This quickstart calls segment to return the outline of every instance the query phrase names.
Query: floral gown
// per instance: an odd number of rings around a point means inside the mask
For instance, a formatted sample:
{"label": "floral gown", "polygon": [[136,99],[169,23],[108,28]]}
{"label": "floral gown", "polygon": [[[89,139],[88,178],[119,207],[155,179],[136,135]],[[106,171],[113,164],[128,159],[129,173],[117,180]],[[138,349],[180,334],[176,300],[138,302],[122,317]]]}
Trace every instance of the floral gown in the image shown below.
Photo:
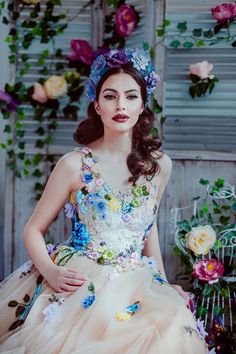
{"label": "floral gown", "polygon": [[142,257],[142,250],[156,216],[156,201],[157,191],[153,182],[144,180],[136,185],[117,191],[104,181],[99,173],[96,159],[88,147],[83,147],[78,149],[83,159],[81,175],[84,185],[82,189],[72,194],[65,208],[66,215],[72,220],[72,230],[70,238],[62,244],[48,245],[48,251],[54,262],[61,266],[67,265],[79,270],[89,280],[74,293],[55,293],[29,260],[3,282],[0,294],[0,309],[1,313],[0,330],[0,353],[64,354],[68,353],[89,354],[99,353],[106,354],[175,354],[202,354],[208,352],[203,334],[199,329],[192,313],[185,305],[184,301],[156,269],[156,262],[153,258]]}

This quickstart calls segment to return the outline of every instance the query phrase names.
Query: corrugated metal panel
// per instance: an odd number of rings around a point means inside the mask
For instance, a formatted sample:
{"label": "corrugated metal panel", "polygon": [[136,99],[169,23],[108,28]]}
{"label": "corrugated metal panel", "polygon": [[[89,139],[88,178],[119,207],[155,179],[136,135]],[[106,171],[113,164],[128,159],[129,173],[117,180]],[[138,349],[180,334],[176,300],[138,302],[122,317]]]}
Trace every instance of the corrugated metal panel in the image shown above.
{"label": "corrugated metal panel", "polygon": [[[167,46],[165,56],[164,114],[167,118],[164,127],[164,147],[168,149],[186,150],[184,149],[201,150],[226,151],[236,151],[236,50],[228,44],[224,43],[219,44],[209,47],[186,49],[181,48],[175,49],[168,47],[170,39],[166,41]],[[204,1],[182,0],[177,3],[173,0],[167,0],[166,5],[166,18],[172,20],[168,33],[172,35],[176,34],[176,26],[178,22],[182,22],[186,20],[189,28],[185,36],[191,35],[191,29],[200,28],[206,29],[213,28],[216,22],[211,14],[211,8],[217,6],[219,1]],[[188,77],[188,69],[190,64],[203,61],[207,60],[214,65],[214,73],[220,81],[216,85],[214,90],[211,95],[207,94],[203,97],[192,99],[187,91],[191,83]],[[232,34],[236,34],[236,25],[231,25]]]}
{"label": "corrugated metal panel", "polygon": [[[70,43],[71,39],[80,39],[87,40],[91,45],[94,41],[93,36],[93,25],[92,8],[91,4],[85,8],[84,7],[88,4],[88,0],[72,0],[68,1],[64,0],[62,3],[62,11],[67,13],[68,17],[73,20],[69,22],[68,27],[63,34],[55,37],[55,43],[42,44],[37,40],[31,45],[29,49],[19,48],[19,54],[27,54],[30,58],[28,61],[31,67],[23,79],[25,84],[30,86],[42,76],[39,71],[41,68],[38,63],[39,53],[46,49],[49,50],[50,54],[53,53],[53,47],[62,49],[64,56],[70,53]],[[72,134],[78,122],[65,121],[58,119],[58,128],[55,135],[55,138],[52,144],[57,145],[73,146]],[[27,118],[24,122],[25,134],[25,140],[27,144],[34,145],[35,139],[39,137],[35,133],[38,124],[34,119],[32,110],[29,105],[25,110],[27,114]],[[87,104],[87,100],[84,93],[80,101],[80,109],[78,112],[80,119],[84,118]],[[58,61],[66,63],[66,58],[61,60],[55,59],[49,76],[56,73],[60,74],[55,68],[56,64]],[[21,15],[20,20],[24,20],[27,16],[27,8]],[[21,60],[18,63],[18,71],[22,65]],[[61,74],[64,74],[64,69],[62,69]],[[58,8],[58,13],[60,13],[60,8]],[[51,62],[50,58],[46,62]],[[65,70],[70,70],[66,66]],[[42,126],[46,126],[45,122]]]}

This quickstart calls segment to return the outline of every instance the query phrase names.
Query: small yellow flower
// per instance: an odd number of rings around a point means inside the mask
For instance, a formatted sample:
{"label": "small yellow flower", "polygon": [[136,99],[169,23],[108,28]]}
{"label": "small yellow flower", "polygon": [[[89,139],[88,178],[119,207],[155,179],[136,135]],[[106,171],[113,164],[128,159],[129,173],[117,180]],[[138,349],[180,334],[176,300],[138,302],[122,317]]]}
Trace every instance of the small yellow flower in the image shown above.
{"label": "small yellow flower", "polygon": [[73,194],[71,192],[70,197],[70,201],[73,206],[75,203],[75,198]]}
{"label": "small yellow flower", "polygon": [[115,315],[117,320],[122,321],[126,321],[131,319],[131,315],[129,313],[123,312],[116,312],[116,313]]}
{"label": "small yellow flower", "polygon": [[112,197],[109,201],[109,206],[112,211],[116,211],[120,209],[120,203],[118,199],[114,197]]}

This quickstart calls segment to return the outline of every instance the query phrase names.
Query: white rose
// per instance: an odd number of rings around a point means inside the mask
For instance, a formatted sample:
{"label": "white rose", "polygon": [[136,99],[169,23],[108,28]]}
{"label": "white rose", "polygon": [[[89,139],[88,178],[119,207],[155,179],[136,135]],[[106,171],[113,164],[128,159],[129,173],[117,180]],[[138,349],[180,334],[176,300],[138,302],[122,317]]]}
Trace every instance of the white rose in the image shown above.
{"label": "white rose", "polygon": [[186,234],[185,239],[186,243],[186,247],[193,251],[195,254],[199,255],[203,255],[207,253],[213,246],[216,240],[216,234],[213,228],[209,225],[207,225],[203,226],[193,227],[190,232]]}
{"label": "white rose", "polygon": [[57,99],[67,93],[67,83],[64,77],[53,75],[44,83],[44,87],[46,91],[48,97],[52,99]]}

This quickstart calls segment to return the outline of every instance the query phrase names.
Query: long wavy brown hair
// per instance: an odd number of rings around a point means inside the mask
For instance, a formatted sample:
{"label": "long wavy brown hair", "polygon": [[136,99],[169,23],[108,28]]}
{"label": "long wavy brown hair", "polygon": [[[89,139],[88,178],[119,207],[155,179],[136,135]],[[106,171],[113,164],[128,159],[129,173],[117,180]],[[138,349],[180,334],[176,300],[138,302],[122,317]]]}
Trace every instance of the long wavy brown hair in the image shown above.
{"label": "long wavy brown hair", "polygon": [[[132,175],[128,181],[134,184],[142,174],[147,180],[151,180],[158,171],[159,170],[158,159],[162,154],[159,150],[161,145],[160,140],[152,135],[152,127],[153,129],[155,119],[153,111],[145,105],[147,99],[146,86],[146,82],[142,75],[129,63],[117,68],[111,68],[103,75],[96,89],[96,101],[98,99],[101,88],[106,79],[111,75],[121,73],[128,73],[137,83],[140,86],[142,99],[145,107],[142,113],[140,114],[137,122],[133,128],[132,133],[132,148],[130,153],[127,158],[127,166]],[[92,101],[88,106],[87,113],[88,117],[79,124],[73,136],[75,141],[79,144],[86,145],[95,141],[104,135],[104,127],[102,121],[96,111]]]}

